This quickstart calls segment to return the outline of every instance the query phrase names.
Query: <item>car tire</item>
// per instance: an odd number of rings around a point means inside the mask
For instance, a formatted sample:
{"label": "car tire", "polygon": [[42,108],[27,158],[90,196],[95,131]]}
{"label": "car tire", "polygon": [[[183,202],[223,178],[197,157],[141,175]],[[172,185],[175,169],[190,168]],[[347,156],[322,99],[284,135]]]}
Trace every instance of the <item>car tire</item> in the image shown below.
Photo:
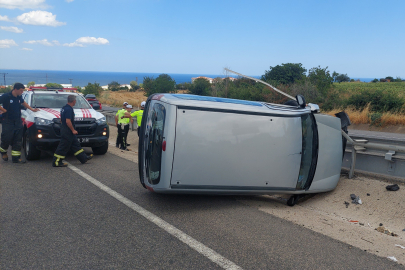
{"label": "car tire", "polygon": [[92,150],[94,155],[104,155],[108,150],[108,142],[105,143],[105,144],[99,147],[92,147]]}
{"label": "car tire", "polygon": [[29,131],[25,132],[23,142],[24,153],[27,160],[36,160],[40,159],[41,153],[41,151],[37,149],[35,145],[30,141],[28,132]]}

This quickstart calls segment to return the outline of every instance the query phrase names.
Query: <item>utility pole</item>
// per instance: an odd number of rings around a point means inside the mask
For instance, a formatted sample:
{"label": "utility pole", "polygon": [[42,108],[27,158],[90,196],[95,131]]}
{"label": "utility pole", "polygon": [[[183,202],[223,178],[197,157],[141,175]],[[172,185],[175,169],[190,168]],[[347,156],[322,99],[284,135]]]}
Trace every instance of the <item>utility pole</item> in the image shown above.
{"label": "utility pole", "polygon": [[0,73],[1,74],[3,74],[4,80],[4,86],[6,86],[6,79],[5,78],[6,74],[9,74],[7,73]]}
{"label": "utility pole", "polygon": [[48,77],[46,73],[46,85],[48,82]]}
{"label": "utility pole", "polygon": [[74,79],[68,79],[70,80],[70,83],[73,87],[72,80]]}

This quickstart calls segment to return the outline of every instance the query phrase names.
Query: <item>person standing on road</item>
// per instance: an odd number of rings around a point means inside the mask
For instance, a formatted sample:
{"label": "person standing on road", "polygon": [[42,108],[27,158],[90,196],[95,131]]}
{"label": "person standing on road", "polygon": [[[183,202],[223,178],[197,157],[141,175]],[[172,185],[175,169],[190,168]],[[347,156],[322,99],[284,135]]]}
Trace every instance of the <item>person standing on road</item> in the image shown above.
{"label": "person standing on road", "polygon": [[12,91],[8,93],[4,94],[0,97],[0,103],[4,106],[0,106],[0,110],[3,112],[2,117],[2,128],[1,139],[0,152],[4,161],[8,161],[7,151],[10,144],[12,147],[12,163],[26,163],[21,158],[22,137],[23,133],[23,128],[21,116],[21,105],[30,110],[34,112],[40,111],[39,109],[30,107],[21,97],[25,88],[23,84],[19,83],[15,83]]}
{"label": "person standing on road", "polygon": [[119,148],[121,147],[122,143],[122,137],[120,135],[120,127],[118,127],[118,113],[119,115],[120,111],[126,112],[126,106],[129,104],[126,102],[123,103],[123,108],[120,110],[118,110],[115,116],[115,121],[117,129],[118,128],[116,142],[116,147]]}
{"label": "person standing on road", "polygon": [[125,117],[125,115],[130,113],[132,109],[132,105],[127,105],[125,111],[121,109],[118,115],[118,133],[121,138],[121,145],[120,149],[123,150],[129,151],[127,148],[128,144],[127,143],[127,135],[128,137],[130,119]]}
{"label": "person standing on road", "polygon": [[[129,118],[136,117],[138,127],[137,130],[138,138],[139,136],[140,130],[142,119],[143,114],[146,103],[147,102],[143,101],[141,103],[141,109],[132,113],[128,114],[125,114],[124,118],[125,117]],[[132,119],[131,120],[132,122]]]}
{"label": "person standing on road", "polygon": [[75,124],[74,120],[75,118],[75,114],[73,108],[76,103],[76,95],[68,95],[68,102],[61,110],[61,140],[54,154],[52,165],[54,167],[65,167],[68,165],[62,162],[69,150],[72,150],[77,159],[83,164],[92,158],[92,155],[88,156],[86,155],[79,142],[77,136],[75,136],[79,133],[75,130]]}

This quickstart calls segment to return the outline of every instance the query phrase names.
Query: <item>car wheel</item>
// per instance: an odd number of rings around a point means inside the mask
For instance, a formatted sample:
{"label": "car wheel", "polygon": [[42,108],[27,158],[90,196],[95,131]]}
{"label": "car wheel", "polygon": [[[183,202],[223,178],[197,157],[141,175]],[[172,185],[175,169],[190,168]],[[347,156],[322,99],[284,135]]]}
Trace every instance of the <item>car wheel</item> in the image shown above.
{"label": "car wheel", "polygon": [[99,147],[92,147],[93,154],[98,155],[103,155],[107,152],[108,148],[108,142],[105,143],[105,144]]}
{"label": "car wheel", "polygon": [[41,151],[37,149],[35,145],[31,142],[29,137],[28,130],[26,133],[25,131],[23,143],[25,156],[27,160],[36,160],[40,159]]}

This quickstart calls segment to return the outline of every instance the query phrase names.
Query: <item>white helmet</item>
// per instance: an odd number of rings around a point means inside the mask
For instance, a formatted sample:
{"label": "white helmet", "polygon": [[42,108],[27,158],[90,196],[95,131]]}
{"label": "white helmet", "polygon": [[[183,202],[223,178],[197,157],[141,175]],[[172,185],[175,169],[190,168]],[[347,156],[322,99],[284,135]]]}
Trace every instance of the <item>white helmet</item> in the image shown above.
{"label": "white helmet", "polygon": [[143,101],[141,103],[141,107],[145,107],[146,103],[147,102]]}

